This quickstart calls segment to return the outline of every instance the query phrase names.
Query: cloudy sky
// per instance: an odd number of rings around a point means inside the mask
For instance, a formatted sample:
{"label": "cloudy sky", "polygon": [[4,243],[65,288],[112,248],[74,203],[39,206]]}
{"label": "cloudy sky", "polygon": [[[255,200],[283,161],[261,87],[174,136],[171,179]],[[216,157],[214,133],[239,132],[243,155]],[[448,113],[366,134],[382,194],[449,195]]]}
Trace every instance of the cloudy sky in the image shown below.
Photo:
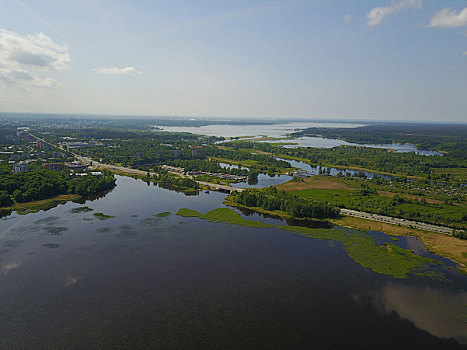
{"label": "cloudy sky", "polygon": [[463,0],[262,0],[173,0],[169,1],[109,0],[1,0],[0,5],[0,112],[93,113],[135,115],[249,117],[254,118],[309,118],[467,121],[467,2]]}

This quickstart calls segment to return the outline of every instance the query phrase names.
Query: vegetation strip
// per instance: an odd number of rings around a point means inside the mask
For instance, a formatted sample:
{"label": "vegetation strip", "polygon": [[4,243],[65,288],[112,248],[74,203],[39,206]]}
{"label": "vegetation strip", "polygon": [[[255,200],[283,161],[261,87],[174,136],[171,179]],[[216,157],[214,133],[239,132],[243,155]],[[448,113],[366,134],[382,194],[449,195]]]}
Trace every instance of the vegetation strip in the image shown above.
{"label": "vegetation strip", "polygon": [[113,218],[116,216],[112,216],[101,213],[94,213],[94,216],[99,219],[102,220],[111,219],[109,218]]}
{"label": "vegetation strip", "polygon": [[372,236],[360,232],[350,233],[343,229],[312,229],[304,227],[292,226],[279,226],[278,228],[302,235],[310,238],[337,241],[342,243],[350,258],[362,266],[368,268],[377,273],[388,275],[401,279],[406,279],[410,273],[425,276],[433,276],[433,272],[426,269],[426,264],[435,262],[434,259],[418,256],[412,250],[401,248],[391,242],[381,246],[376,244]]}
{"label": "vegetation strip", "polygon": [[218,208],[211,211],[205,214],[202,214],[194,210],[183,208],[178,211],[176,215],[187,217],[196,217],[213,222],[221,222],[230,225],[234,224],[255,228],[272,228],[276,226],[258,221],[247,220],[242,218],[241,215],[231,209],[225,208]]}

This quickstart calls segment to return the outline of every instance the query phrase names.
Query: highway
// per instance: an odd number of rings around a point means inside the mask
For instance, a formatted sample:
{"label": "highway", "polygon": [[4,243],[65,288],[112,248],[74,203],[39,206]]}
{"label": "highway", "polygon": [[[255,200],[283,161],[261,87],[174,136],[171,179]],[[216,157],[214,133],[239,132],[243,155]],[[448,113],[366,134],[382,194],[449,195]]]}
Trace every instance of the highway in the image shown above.
{"label": "highway", "polygon": [[448,235],[452,235],[453,229],[448,227],[443,226],[439,226],[426,223],[413,221],[404,219],[391,217],[375,214],[346,209],[341,209],[340,213],[344,215],[366,219],[381,222],[397,225],[420,229],[430,231],[441,233]]}

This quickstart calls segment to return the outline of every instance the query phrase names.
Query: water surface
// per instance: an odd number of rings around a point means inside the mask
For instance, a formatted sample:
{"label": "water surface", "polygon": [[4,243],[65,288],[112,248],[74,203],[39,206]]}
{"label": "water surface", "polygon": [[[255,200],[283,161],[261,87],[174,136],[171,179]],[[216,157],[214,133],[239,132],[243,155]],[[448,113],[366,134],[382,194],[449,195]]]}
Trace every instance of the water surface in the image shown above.
{"label": "water surface", "polygon": [[[196,218],[184,218],[173,215],[182,206],[204,212],[223,206],[225,194],[213,192],[190,196],[170,191],[133,179],[118,176],[116,188],[104,197],[83,203],[94,211],[76,212],[83,204],[69,202],[50,210],[21,216],[15,213],[0,220],[0,346],[4,348],[217,348],[308,349],[313,346],[322,349],[391,349],[398,348],[457,349],[466,341],[465,306],[467,302],[466,279],[451,269],[452,263],[436,256],[443,264],[436,268],[446,276],[444,281],[418,277],[402,280],[376,274],[355,263],[336,242],[314,240],[277,229],[260,229],[212,223]],[[401,238],[397,243],[404,247],[413,246],[417,253],[430,255],[416,239]],[[278,220],[254,215],[245,218],[280,224]],[[99,212],[116,217],[101,221],[92,214]],[[383,241],[389,237],[378,232],[369,232]],[[173,214],[162,218],[156,214],[168,211]]]}

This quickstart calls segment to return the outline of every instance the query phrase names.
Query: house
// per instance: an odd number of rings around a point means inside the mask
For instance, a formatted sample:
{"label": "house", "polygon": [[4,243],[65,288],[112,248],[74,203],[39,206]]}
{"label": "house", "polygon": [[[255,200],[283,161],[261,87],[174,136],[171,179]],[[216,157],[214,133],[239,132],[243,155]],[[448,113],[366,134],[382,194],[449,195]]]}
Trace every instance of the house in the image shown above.
{"label": "house", "polygon": [[15,174],[16,173],[23,172],[27,172],[29,171],[28,164],[27,162],[21,162],[14,164],[13,169]]}
{"label": "house", "polygon": [[73,171],[80,170],[84,170],[89,166],[87,165],[75,162],[71,162],[73,163],[68,163],[64,164],[71,170],[75,170]]}
{"label": "house", "polygon": [[62,164],[60,163],[48,163],[41,165],[47,170],[61,170],[62,166]]}

